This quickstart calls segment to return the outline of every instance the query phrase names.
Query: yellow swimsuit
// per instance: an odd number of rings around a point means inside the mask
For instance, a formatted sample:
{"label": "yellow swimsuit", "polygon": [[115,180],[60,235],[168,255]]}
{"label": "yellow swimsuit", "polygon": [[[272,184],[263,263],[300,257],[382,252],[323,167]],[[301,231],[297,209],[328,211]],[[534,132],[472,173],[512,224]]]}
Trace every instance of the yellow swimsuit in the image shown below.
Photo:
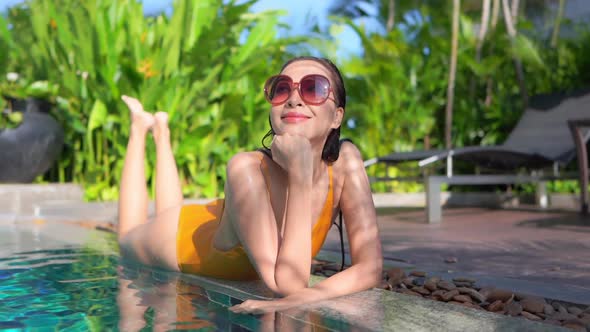
{"label": "yellow swimsuit", "polygon": [[[180,213],[177,237],[177,258],[179,268],[182,272],[231,280],[251,280],[260,279],[241,244],[227,251],[216,250],[213,245],[213,238],[223,213],[224,199],[219,199],[204,205],[194,204],[183,206]],[[331,225],[332,219],[333,192],[332,175],[332,168],[330,164],[328,168],[329,180],[329,188],[326,200],[320,215],[312,230],[312,258],[318,253],[324,242]],[[270,184],[264,158],[262,156],[261,161],[263,172],[267,180],[267,188]]]}

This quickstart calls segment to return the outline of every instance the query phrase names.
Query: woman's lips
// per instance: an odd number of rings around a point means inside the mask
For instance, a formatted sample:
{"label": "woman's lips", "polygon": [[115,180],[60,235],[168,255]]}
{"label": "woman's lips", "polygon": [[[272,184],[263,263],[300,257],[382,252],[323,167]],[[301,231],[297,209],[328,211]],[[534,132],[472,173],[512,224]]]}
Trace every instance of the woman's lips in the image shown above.
{"label": "woman's lips", "polygon": [[291,112],[282,116],[281,118],[284,122],[291,123],[296,123],[308,120],[310,118],[309,117],[299,113],[291,113]]}

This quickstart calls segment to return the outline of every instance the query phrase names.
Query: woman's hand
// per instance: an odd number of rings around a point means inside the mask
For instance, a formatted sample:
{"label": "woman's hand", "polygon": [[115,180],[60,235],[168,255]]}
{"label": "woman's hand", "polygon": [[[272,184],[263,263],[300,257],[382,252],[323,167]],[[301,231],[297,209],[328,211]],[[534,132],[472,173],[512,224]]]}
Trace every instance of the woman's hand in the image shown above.
{"label": "woman's hand", "polygon": [[305,136],[287,134],[274,136],[271,147],[271,149],[273,160],[291,176],[299,178],[310,178],[313,174],[313,169],[311,144]]}
{"label": "woman's hand", "polygon": [[298,305],[296,302],[285,298],[279,298],[281,299],[269,300],[247,300],[237,305],[230,307],[229,310],[235,313],[248,314],[260,314],[278,311],[288,309]]}

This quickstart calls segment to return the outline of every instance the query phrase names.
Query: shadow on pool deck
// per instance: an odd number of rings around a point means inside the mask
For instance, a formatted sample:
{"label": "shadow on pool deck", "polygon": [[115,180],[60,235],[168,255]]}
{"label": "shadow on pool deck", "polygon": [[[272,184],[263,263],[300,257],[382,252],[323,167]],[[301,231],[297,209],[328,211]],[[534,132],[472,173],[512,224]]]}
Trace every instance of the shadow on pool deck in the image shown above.
{"label": "shadow on pool deck", "polygon": [[[461,208],[443,210],[443,219],[441,224],[427,224],[424,209],[398,208],[378,209],[378,221],[383,249],[383,254],[389,266],[408,266],[434,274],[451,276],[462,275],[474,277],[482,284],[490,284],[498,287],[571,302],[590,304],[590,217],[571,212],[503,209]],[[330,230],[323,252],[336,254],[340,249],[337,228]],[[449,258],[456,258],[456,263],[446,263]]]}

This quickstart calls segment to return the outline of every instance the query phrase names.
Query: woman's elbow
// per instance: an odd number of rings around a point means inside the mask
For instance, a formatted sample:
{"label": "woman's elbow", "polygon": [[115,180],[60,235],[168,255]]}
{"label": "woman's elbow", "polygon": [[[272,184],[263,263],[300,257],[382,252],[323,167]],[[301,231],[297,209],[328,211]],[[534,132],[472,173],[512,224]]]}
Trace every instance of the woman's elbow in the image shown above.
{"label": "woman's elbow", "polygon": [[366,281],[369,286],[369,288],[377,287],[381,282],[382,278],[382,271],[383,269],[382,264],[382,260],[377,260],[373,262],[371,262],[364,270],[364,274],[363,274],[366,279]]}
{"label": "woman's elbow", "polygon": [[276,293],[281,296],[284,297],[294,294],[308,287],[308,281],[300,280],[291,280],[280,283],[277,283],[277,289]]}
{"label": "woman's elbow", "polygon": [[275,270],[274,280],[278,289],[278,294],[283,296],[287,296],[302,290],[308,287],[310,276],[310,270],[308,270],[306,274],[305,271],[299,271],[292,269],[288,269],[283,268]]}
{"label": "woman's elbow", "polygon": [[308,282],[301,280],[295,280],[292,278],[285,280],[274,278],[271,280],[265,280],[263,279],[266,285],[273,293],[279,296],[284,297],[298,292],[303,289],[307,287]]}
{"label": "woman's elbow", "polygon": [[371,282],[372,280],[372,286],[370,287],[377,287],[381,283],[383,275],[382,268],[382,264],[379,264],[379,265],[375,267],[374,271],[371,275],[372,277]]}

